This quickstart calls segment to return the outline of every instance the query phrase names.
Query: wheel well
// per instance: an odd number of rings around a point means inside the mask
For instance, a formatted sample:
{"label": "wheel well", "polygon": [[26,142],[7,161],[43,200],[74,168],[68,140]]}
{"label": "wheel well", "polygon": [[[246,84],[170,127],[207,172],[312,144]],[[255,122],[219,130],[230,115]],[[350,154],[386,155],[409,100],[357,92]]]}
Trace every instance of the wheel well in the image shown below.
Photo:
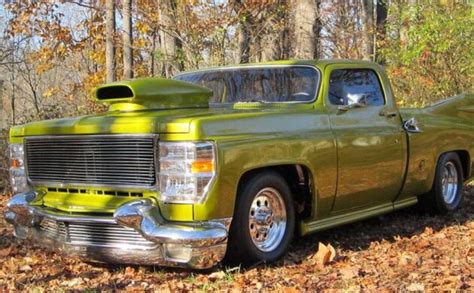
{"label": "wheel well", "polygon": [[471,169],[471,162],[469,152],[464,150],[457,150],[453,152],[456,153],[459,157],[463,170],[463,177],[464,179],[468,179],[470,176],[471,172],[470,167]]}
{"label": "wheel well", "polygon": [[314,186],[311,172],[307,166],[296,164],[290,164],[286,165],[278,165],[258,168],[248,171],[241,176],[238,186],[239,191],[243,183],[259,173],[262,173],[268,171],[273,171],[282,176],[290,188],[294,204],[297,219],[304,219],[311,216],[313,207],[313,190]]}

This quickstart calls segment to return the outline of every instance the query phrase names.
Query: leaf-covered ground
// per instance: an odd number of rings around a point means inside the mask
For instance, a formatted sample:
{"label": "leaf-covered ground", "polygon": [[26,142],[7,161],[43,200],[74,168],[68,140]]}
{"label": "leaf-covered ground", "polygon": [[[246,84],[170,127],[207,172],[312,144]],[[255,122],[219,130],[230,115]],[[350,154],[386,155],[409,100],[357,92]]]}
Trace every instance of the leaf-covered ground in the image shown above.
{"label": "leaf-covered ground", "polygon": [[[390,290],[417,291],[429,289],[440,290],[474,290],[474,186],[468,186],[464,192],[465,199],[462,208],[452,215],[434,216],[422,215],[414,209],[410,209],[305,237],[296,240],[285,258],[272,265],[260,264],[245,268],[227,268],[223,266],[206,272],[170,269],[155,267],[118,266],[91,264],[45,251],[32,243],[18,243],[13,238],[11,229],[1,217],[0,222],[0,291],[11,290],[88,290],[92,291],[120,289],[125,290],[167,290],[171,291],[234,290],[251,289],[297,291],[303,290],[344,289],[353,291],[386,289]],[[316,254],[319,242],[336,248],[336,258],[322,266]],[[5,208],[6,197],[0,195],[0,212]]]}

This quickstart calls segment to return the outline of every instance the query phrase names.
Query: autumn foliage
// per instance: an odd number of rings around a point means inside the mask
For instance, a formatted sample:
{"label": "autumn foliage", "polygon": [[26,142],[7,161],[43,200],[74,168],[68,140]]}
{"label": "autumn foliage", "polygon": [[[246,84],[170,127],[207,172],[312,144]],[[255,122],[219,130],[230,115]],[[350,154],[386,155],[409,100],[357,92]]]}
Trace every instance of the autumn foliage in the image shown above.
{"label": "autumn foliage", "polygon": [[[384,65],[391,79],[399,106],[424,106],[443,98],[465,92],[474,92],[474,11],[469,1],[426,1],[382,0],[374,1],[330,0],[230,0],[226,1],[198,0],[132,0],[133,73],[134,77],[155,76],[170,77],[180,71],[240,63],[299,58],[346,58],[374,60]],[[333,289],[377,291],[381,288],[393,291],[416,291],[431,290],[474,291],[474,220],[474,186],[467,186],[463,208],[451,215],[434,217],[408,210],[305,237],[295,242],[287,256],[275,264],[258,264],[248,267],[221,267],[204,272],[146,267],[91,264],[49,252],[30,242],[21,243],[14,239],[11,227],[0,217],[0,291],[117,290],[164,290],[168,291],[217,290],[283,290],[292,292]],[[121,1],[115,1],[116,31],[106,35],[106,0],[70,1],[4,1],[1,18],[0,63],[0,80],[4,82],[0,101],[11,125],[42,119],[82,115],[105,111],[105,106],[92,99],[91,90],[106,80],[106,39],[111,36],[114,46],[114,74],[118,80],[123,77],[123,20]],[[0,186],[5,188],[6,159],[3,155],[0,167]],[[0,215],[4,211],[8,196],[0,188]],[[5,145],[0,142],[3,154]]]}
{"label": "autumn foliage", "polygon": [[[239,291],[272,290],[291,292],[327,290],[362,291],[378,292],[384,291],[473,291],[474,279],[472,272],[474,257],[473,241],[474,237],[474,186],[468,186],[464,192],[465,203],[461,209],[450,215],[435,217],[421,214],[415,210],[405,210],[384,216],[305,237],[295,241],[288,255],[275,264],[257,264],[247,267],[226,267],[225,264],[210,271],[192,271],[155,267],[121,266],[86,263],[76,259],[45,251],[34,243],[26,242],[21,243],[14,239],[10,226],[0,217],[0,291],[55,291],[62,290],[99,291],[105,290],[150,291],[196,291],[235,290]],[[5,208],[6,198],[0,198],[0,212]]]}
{"label": "autumn foliage", "polygon": [[[385,65],[393,84],[398,103],[403,106],[422,106],[452,95],[473,91],[474,61],[474,29],[473,6],[465,1],[415,1],[393,0],[363,1],[347,1],[267,0],[263,1],[235,0],[222,1],[168,0],[152,1],[132,0],[133,76],[171,76],[179,71],[239,63],[298,58],[338,58],[373,59]],[[114,1],[116,29],[110,34],[106,33],[106,0],[72,1],[41,1],[11,1],[4,3],[4,17],[3,38],[0,44],[0,68],[4,81],[3,102],[11,125],[27,121],[100,112],[105,108],[94,101],[90,94],[92,89],[105,81],[106,73],[105,41],[107,36],[111,37],[114,45],[114,72],[117,79],[123,78],[123,48],[124,18],[121,1]]]}

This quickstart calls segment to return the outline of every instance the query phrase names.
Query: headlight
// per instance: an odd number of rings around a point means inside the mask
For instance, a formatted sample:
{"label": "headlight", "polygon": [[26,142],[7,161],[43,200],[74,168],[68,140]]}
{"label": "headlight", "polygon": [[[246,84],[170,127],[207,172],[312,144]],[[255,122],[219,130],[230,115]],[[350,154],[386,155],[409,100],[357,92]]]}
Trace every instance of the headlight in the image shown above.
{"label": "headlight", "polygon": [[160,200],[164,202],[181,203],[198,203],[204,200],[215,176],[216,151],[214,143],[209,142],[159,142],[159,190],[161,198]]}
{"label": "headlight", "polygon": [[29,190],[24,164],[24,148],[23,144],[9,144],[10,157],[9,155],[10,161],[10,178],[13,191],[15,193],[25,192]]}

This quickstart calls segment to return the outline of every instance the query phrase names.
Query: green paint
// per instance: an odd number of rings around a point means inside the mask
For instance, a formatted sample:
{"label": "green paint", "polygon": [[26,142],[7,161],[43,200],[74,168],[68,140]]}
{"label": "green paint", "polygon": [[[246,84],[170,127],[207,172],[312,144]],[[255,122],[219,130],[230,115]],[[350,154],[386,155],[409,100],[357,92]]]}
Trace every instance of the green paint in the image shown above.
{"label": "green paint", "polygon": [[209,89],[192,84],[170,79],[154,78],[142,78],[116,82],[100,86],[96,89],[95,94],[96,99],[110,104],[110,111],[132,111],[148,109],[153,109],[192,108],[203,108],[208,107],[208,101],[212,93]]}
{"label": "green paint", "polygon": [[[303,234],[387,212],[416,203],[416,195],[426,192],[431,188],[438,156],[447,151],[464,151],[470,155],[470,166],[474,157],[474,95],[457,96],[439,105],[422,109],[396,109],[390,85],[382,68],[374,63],[353,61],[326,60],[322,61],[283,61],[267,63],[263,65],[312,65],[321,72],[322,77],[317,100],[311,103],[277,104],[241,103],[222,108],[208,108],[209,90],[185,83],[160,79],[145,79],[120,82],[100,87],[126,86],[134,93],[131,97],[108,101],[111,105],[109,112],[90,116],[36,122],[11,128],[10,141],[18,143],[26,136],[47,135],[119,134],[158,133],[161,141],[193,141],[206,140],[215,141],[218,153],[217,178],[203,204],[188,205],[158,203],[165,218],[177,221],[196,221],[228,217],[233,215],[239,181],[245,173],[258,168],[298,164],[309,169],[314,184],[311,215],[299,223]],[[342,113],[334,106],[329,104],[327,95],[330,71],[338,68],[370,68],[377,72],[382,83],[386,99],[385,106],[354,109]],[[116,199],[94,195],[73,196],[66,194],[46,194],[44,200],[47,205],[68,211],[99,212],[110,212],[130,198]],[[402,122],[413,117],[420,122],[423,133],[408,134],[403,130]],[[383,118],[379,113],[388,110],[397,112],[397,117]],[[147,190],[146,197],[159,199],[159,193]]]}

